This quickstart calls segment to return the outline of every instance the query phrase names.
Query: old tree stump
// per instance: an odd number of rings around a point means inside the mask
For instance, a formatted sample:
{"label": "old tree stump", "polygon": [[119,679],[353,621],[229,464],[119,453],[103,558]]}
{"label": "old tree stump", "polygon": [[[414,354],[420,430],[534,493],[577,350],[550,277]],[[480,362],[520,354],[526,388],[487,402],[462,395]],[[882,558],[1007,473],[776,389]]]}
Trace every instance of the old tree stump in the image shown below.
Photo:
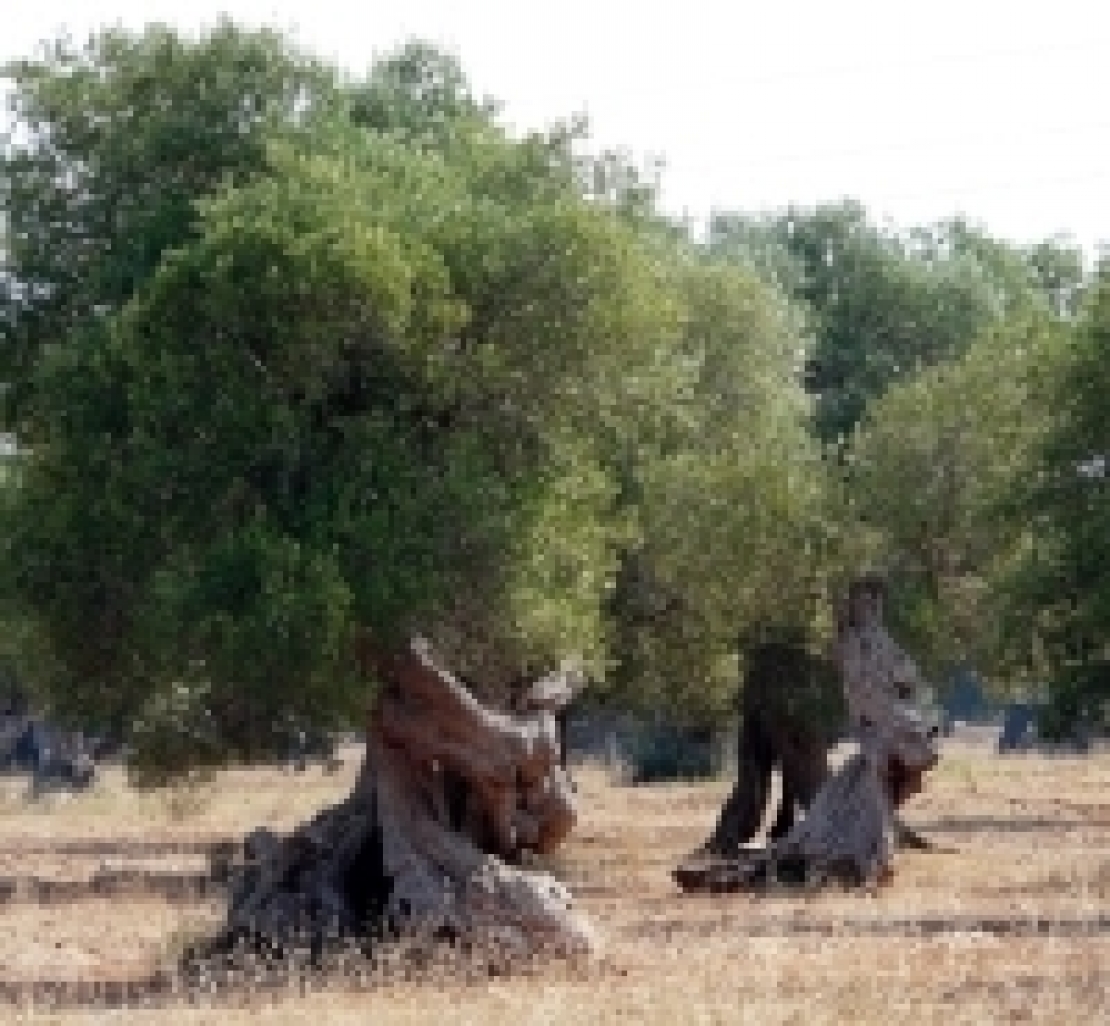
{"label": "old tree stump", "polygon": [[786,835],[761,848],[743,848],[727,855],[703,849],[679,865],[672,875],[684,890],[729,890],[763,885],[776,880],[816,883],[832,878],[855,883],[875,883],[890,877],[899,828],[894,811],[921,788],[922,776],[937,763],[936,728],[927,724],[916,704],[921,680],[915,663],[890,636],[883,623],[883,584],[870,576],[853,583],[838,629],[835,657],[840,666],[851,727],[860,747],[823,785],[804,816]]}
{"label": "old tree stump", "polygon": [[365,762],[349,796],[284,837],[259,829],[245,841],[246,862],[233,877],[225,929],[205,953],[230,951],[244,945],[280,952],[321,948],[334,939],[414,936],[526,955],[588,951],[594,945],[590,927],[574,912],[568,891],[550,875],[521,868],[524,853],[549,853],[566,838],[576,818],[573,790],[562,765],[556,712],[571,698],[578,679],[568,666],[538,681],[518,699],[515,711],[499,711],[482,704],[460,681],[436,664],[427,644],[418,639],[398,654],[374,659],[383,687],[368,722]]}

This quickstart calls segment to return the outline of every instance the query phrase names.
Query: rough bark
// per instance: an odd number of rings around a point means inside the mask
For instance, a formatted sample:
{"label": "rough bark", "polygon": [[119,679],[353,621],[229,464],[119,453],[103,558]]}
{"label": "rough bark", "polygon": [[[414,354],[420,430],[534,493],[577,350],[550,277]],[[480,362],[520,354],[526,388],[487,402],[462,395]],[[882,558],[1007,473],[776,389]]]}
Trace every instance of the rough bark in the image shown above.
{"label": "rough bark", "polygon": [[[833,876],[858,882],[878,882],[892,875],[894,849],[900,833],[894,811],[920,787],[923,775],[937,760],[935,728],[929,726],[913,703],[921,683],[915,662],[889,637],[882,620],[882,588],[873,579],[855,583],[838,633],[837,655],[842,671],[851,726],[860,750],[823,784],[802,820],[762,850],[745,850],[732,857],[715,854],[711,847],[694,855],[675,870],[675,879],[685,889],[728,889],[762,883],[780,876],[780,868],[794,879],[823,880]],[[725,813],[731,815],[731,805],[726,803]]]}
{"label": "rough bark", "polygon": [[[737,741],[737,779],[702,850],[713,855],[730,856],[755,839],[768,808],[774,771],[778,767],[781,785],[777,813],[767,833],[771,841],[787,836],[795,824],[797,811],[806,811],[831,773],[829,752],[842,738],[848,715],[841,670],[832,657],[812,653],[800,641],[762,641],[745,648],[745,673],[740,699],[740,729]],[[937,850],[936,846],[895,817],[895,839],[898,847],[919,850]]]}
{"label": "rough bark", "polygon": [[574,793],[562,767],[556,712],[573,695],[574,675],[567,667],[541,680],[517,703],[517,713],[499,712],[480,703],[457,679],[436,665],[426,645],[418,639],[406,650],[375,661],[384,686],[368,723],[365,763],[350,796],[283,838],[261,829],[246,839],[246,862],[232,883],[226,929],[215,946],[218,951],[243,940],[272,949],[318,948],[332,938],[370,938],[384,933],[448,939],[470,946],[495,945],[500,951],[525,954],[590,950],[594,942],[589,925],[574,912],[569,892],[549,874],[527,871],[518,864],[526,852],[548,853],[563,841],[575,823]]}

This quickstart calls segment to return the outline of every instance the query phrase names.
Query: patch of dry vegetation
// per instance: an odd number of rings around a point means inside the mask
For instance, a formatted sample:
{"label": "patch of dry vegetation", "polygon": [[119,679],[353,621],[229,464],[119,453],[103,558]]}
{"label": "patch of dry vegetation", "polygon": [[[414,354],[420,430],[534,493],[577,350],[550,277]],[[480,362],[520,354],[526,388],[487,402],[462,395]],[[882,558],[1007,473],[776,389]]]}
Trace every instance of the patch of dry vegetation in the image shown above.
{"label": "patch of dry vegetation", "polygon": [[[894,883],[874,895],[840,892],[708,896],[680,894],[668,874],[679,858],[706,837],[729,784],[614,787],[599,768],[578,771],[583,821],[553,865],[570,883],[607,942],[603,955],[590,966],[555,965],[520,977],[468,980],[460,973],[428,973],[420,983],[336,975],[266,994],[235,993],[213,1001],[151,1009],[20,1012],[26,1022],[192,1024],[351,1022],[428,1023],[449,1015],[452,1023],[642,1022],[647,1023],[889,1023],[911,1015],[915,1022],[974,1023],[995,1021],[1088,1022],[1105,1020],[1110,986],[1110,754],[1083,758],[996,757],[983,750],[953,745],[907,809],[907,819],[932,839],[960,850],[952,854],[900,853]],[[353,754],[342,774],[293,776],[276,770],[236,771],[220,777],[194,811],[183,816],[162,796],[134,796],[112,775],[91,794],[37,809],[7,800],[0,811],[1,872],[77,878],[111,862],[108,856],[49,854],[49,848],[80,841],[199,841],[237,835],[260,823],[283,830],[348,789],[357,765]],[[219,919],[218,906],[171,904],[153,897],[127,901],[89,900],[53,906],[13,904],[0,908],[0,979],[141,977]],[[196,870],[197,855],[147,855],[142,864]]]}

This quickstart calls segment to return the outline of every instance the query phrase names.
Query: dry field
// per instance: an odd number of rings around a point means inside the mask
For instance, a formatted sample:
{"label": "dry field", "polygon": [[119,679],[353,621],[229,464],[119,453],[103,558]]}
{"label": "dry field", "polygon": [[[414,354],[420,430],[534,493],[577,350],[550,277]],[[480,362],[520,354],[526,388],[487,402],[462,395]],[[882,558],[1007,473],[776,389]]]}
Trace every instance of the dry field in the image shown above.
{"label": "dry field", "polygon": [[[48,1009],[0,1004],[0,1022],[191,1024],[304,1023],[612,1023],[867,1023],[1094,1022],[1110,1020],[1110,753],[1088,757],[994,756],[984,748],[952,743],[905,818],[955,853],[902,853],[893,883],[876,894],[848,893],[683,896],[673,887],[668,870],[708,832],[729,784],[620,787],[600,769],[582,768],[578,777],[584,812],[579,829],[556,863],[605,937],[605,953],[589,966],[550,966],[543,973],[475,982],[450,973],[418,984],[343,975],[277,992],[234,991],[213,997],[169,998],[158,1007]],[[104,870],[142,868],[177,877],[206,871],[205,845],[262,824],[284,829],[346,790],[357,760],[349,753],[347,770],[331,778],[314,769],[300,776],[267,770],[228,772],[209,788],[135,797],[110,772],[91,794],[28,806],[14,781],[0,797],[0,876],[80,881]],[[92,896],[78,888],[43,905],[19,890],[0,905],[0,987],[19,981],[139,979],[164,964],[219,917],[218,900],[178,894]]]}

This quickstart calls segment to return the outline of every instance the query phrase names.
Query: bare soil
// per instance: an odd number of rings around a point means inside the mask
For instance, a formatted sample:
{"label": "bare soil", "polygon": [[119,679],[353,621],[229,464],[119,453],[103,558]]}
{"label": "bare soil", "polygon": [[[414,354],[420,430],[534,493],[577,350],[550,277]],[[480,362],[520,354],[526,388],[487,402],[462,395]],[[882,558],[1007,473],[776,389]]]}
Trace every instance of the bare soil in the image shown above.
{"label": "bare soil", "polygon": [[[219,895],[191,897],[152,888],[98,895],[90,887],[100,874],[138,869],[160,878],[204,874],[209,846],[263,824],[282,831],[347,792],[357,768],[358,750],[348,751],[344,770],[332,777],[314,768],[299,776],[276,769],[229,771],[208,785],[162,794],[136,794],[111,770],[90,794],[27,804],[16,781],[5,781],[0,796],[0,875],[16,885],[0,895],[0,1001],[26,1001],[36,981],[80,981],[83,997],[59,1012],[40,1004],[0,1005],[2,1022],[198,1024],[295,1023],[555,1023],[862,1023],[1103,1022],[1110,1017],[1110,755],[997,757],[987,747],[952,743],[904,812],[908,822],[955,854],[899,852],[893,881],[876,893],[786,890],[767,894],[681,895],[669,874],[677,862],[708,835],[730,783],[619,786],[600,766],[577,769],[583,816],[569,843],[547,864],[568,882],[604,938],[604,952],[589,965],[552,965],[530,973],[482,979],[446,967],[412,980],[362,964],[274,989],[239,988],[158,998],[157,1007],[112,1008],[112,997],[85,1008],[97,981],[141,980],[173,962],[187,943],[215,927],[223,913]],[[31,878],[89,884],[42,905],[28,883]]]}

